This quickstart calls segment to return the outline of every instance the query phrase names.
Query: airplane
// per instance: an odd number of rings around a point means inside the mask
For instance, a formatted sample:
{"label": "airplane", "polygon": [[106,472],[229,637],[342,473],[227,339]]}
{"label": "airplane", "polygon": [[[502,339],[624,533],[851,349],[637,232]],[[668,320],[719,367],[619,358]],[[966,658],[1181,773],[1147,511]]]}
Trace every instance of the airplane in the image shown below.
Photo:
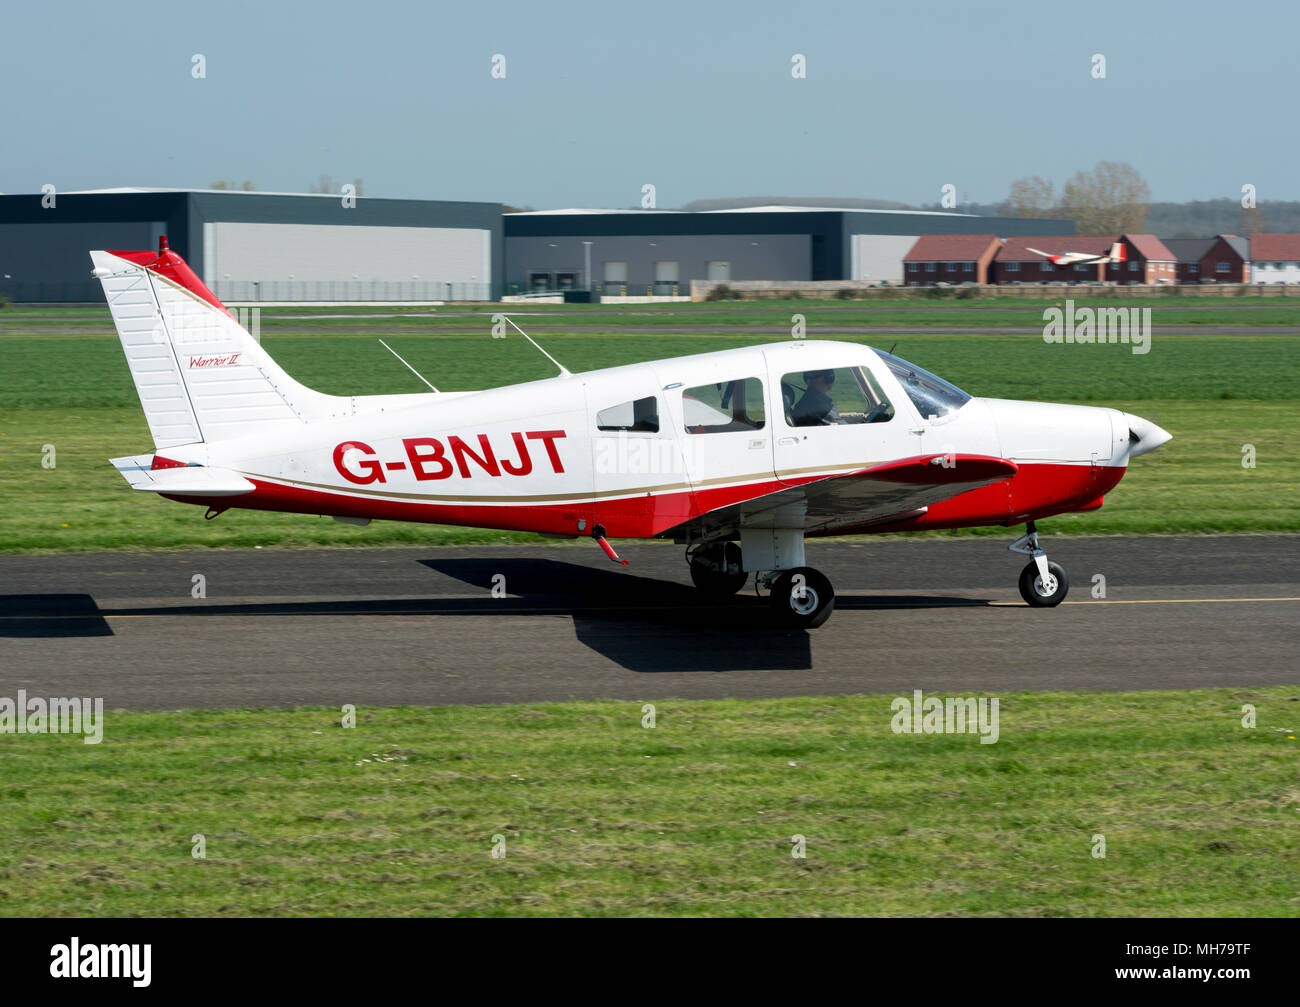
{"label": "airplane", "polygon": [[1049,259],[1056,267],[1064,267],[1076,264],[1098,264],[1121,263],[1127,261],[1125,245],[1120,241],[1112,244],[1108,253],[1103,255],[1078,252],[1068,252],[1058,255],[1053,254],[1030,247],[1026,250]]}
{"label": "airplane", "polygon": [[339,396],[315,392],[292,379],[237,321],[163,238],[157,251],[91,251],[155,446],[152,452],[111,460],[133,489],[206,508],[210,519],[233,507],[321,515],[358,526],[379,519],[526,531],[553,538],[591,537],[612,561],[622,563],[610,538],[662,539],[684,546],[691,579],[705,600],[721,601],[754,578],[756,592],[767,590],[775,622],[791,629],[818,628],[834,611],[834,589],[825,575],[805,564],[806,537],[1026,523],[1010,550],[1030,557],[1017,586],[1029,606],[1055,607],[1067,596],[1069,576],[1041,547],[1035,522],[1053,515],[1096,510],[1135,458],[1171,440],[1170,434],[1148,420],[1110,408],[973,397],[942,378],[887,352],[852,343],[800,339],[573,373],[542,351],[560,370],[554,377],[485,390]]}

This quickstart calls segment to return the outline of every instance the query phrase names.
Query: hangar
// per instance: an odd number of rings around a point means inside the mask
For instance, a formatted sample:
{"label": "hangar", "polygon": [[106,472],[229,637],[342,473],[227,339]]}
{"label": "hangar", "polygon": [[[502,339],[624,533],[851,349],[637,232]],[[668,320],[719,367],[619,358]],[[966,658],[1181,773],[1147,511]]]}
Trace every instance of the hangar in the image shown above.
{"label": "hangar", "polygon": [[90,276],[89,249],[155,249],[162,233],[220,299],[226,302],[487,300],[500,297],[503,265],[502,208],[500,203],[392,199],[211,190],[125,188],[82,192],[0,195],[0,293],[20,302],[101,302],[100,284]]}
{"label": "hangar", "polygon": [[796,206],[763,206],[743,209],[698,211],[578,209],[511,213],[504,216],[505,277],[508,293],[590,288],[604,295],[688,295],[691,279],[722,283],[743,280],[841,280],[898,285],[903,282],[902,261],[921,234],[997,234],[1002,236],[1041,233],[1046,225],[1062,234],[1074,233],[1072,221],[993,217],[933,211],[808,208]]}

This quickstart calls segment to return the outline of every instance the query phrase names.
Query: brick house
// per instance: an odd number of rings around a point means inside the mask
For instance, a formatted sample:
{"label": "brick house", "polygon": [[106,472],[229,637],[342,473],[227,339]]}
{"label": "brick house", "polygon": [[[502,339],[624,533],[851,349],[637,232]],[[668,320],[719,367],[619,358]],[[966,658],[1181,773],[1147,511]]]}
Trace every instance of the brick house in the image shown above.
{"label": "brick house", "polygon": [[1076,283],[1102,280],[1103,265],[1095,264],[1080,264],[1058,267],[1045,257],[1028,250],[1032,248],[1054,255],[1076,252],[1101,255],[1106,253],[1117,239],[1110,236],[1081,236],[1075,235],[1053,236],[1010,236],[998,252],[993,266],[991,282],[1002,284],[1027,283]]}
{"label": "brick house", "polygon": [[1196,284],[1201,278],[1201,263],[1217,243],[1218,238],[1164,238],[1164,245],[1174,254],[1176,262],[1176,281],[1181,284]]}
{"label": "brick house", "polygon": [[1225,283],[1246,282],[1250,281],[1252,252],[1250,239],[1234,235],[1218,235],[1208,252],[1201,258],[1199,274],[1201,279]]}
{"label": "brick house", "polygon": [[1119,284],[1174,284],[1176,280],[1176,256],[1159,238],[1150,234],[1125,234],[1118,239],[1126,246],[1126,262],[1106,264],[1105,280]]}
{"label": "brick house", "polygon": [[1001,239],[995,234],[931,234],[920,236],[903,259],[903,284],[910,286],[926,286],[942,282],[954,285],[967,282],[983,284],[990,282],[989,273],[990,266],[1002,245]]}
{"label": "brick house", "polygon": [[[1248,254],[1243,267],[1248,271],[1250,282],[1263,283],[1300,283],[1300,234],[1256,234],[1249,237]],[[1233,236],[1222,236],[1225,240]],[[1245,239],[1236,238],[1237,243]]]}

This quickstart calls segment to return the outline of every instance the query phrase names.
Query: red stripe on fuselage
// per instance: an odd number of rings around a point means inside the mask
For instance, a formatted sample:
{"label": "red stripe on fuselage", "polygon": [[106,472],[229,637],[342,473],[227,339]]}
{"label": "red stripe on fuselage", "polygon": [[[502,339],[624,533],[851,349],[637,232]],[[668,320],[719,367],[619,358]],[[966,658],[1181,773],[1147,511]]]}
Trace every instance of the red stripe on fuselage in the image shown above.
{"label": "red stripe on fuselage", "polygon": [[[579,534],[578,521],[585,521],[584,532],[600,523],[610,538],[649,538],[711,511],[789,488],[788,483],[766,480],[731,486],[567,503],[471,504],[395,500],[281,484],[250,477],[256,488],[252,493],[238,497],[206,498],[165,495],[181,502],[320,515],[357,517],[510,530]],[[904,521],[833,530],[839,534],[1016,524],[1057,514],[1095,509],[1101,505],[1101,497],[1118,483],[1127,469],[1119,467],[1043,463],[1022,465],[1015,476],[932,505],[924,515]]]}

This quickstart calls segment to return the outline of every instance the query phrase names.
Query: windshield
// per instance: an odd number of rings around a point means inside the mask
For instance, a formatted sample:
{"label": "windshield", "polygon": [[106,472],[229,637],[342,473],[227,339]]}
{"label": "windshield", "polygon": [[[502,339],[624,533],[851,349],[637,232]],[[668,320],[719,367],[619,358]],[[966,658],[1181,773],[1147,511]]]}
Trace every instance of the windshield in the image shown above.
{"label": "windshield", "polygon": [[923,418],[931,419],[945,416],[960,409],[971,397],[961,389],[928,371],[892,354],[876,349],[875,351],[896,377]]}

